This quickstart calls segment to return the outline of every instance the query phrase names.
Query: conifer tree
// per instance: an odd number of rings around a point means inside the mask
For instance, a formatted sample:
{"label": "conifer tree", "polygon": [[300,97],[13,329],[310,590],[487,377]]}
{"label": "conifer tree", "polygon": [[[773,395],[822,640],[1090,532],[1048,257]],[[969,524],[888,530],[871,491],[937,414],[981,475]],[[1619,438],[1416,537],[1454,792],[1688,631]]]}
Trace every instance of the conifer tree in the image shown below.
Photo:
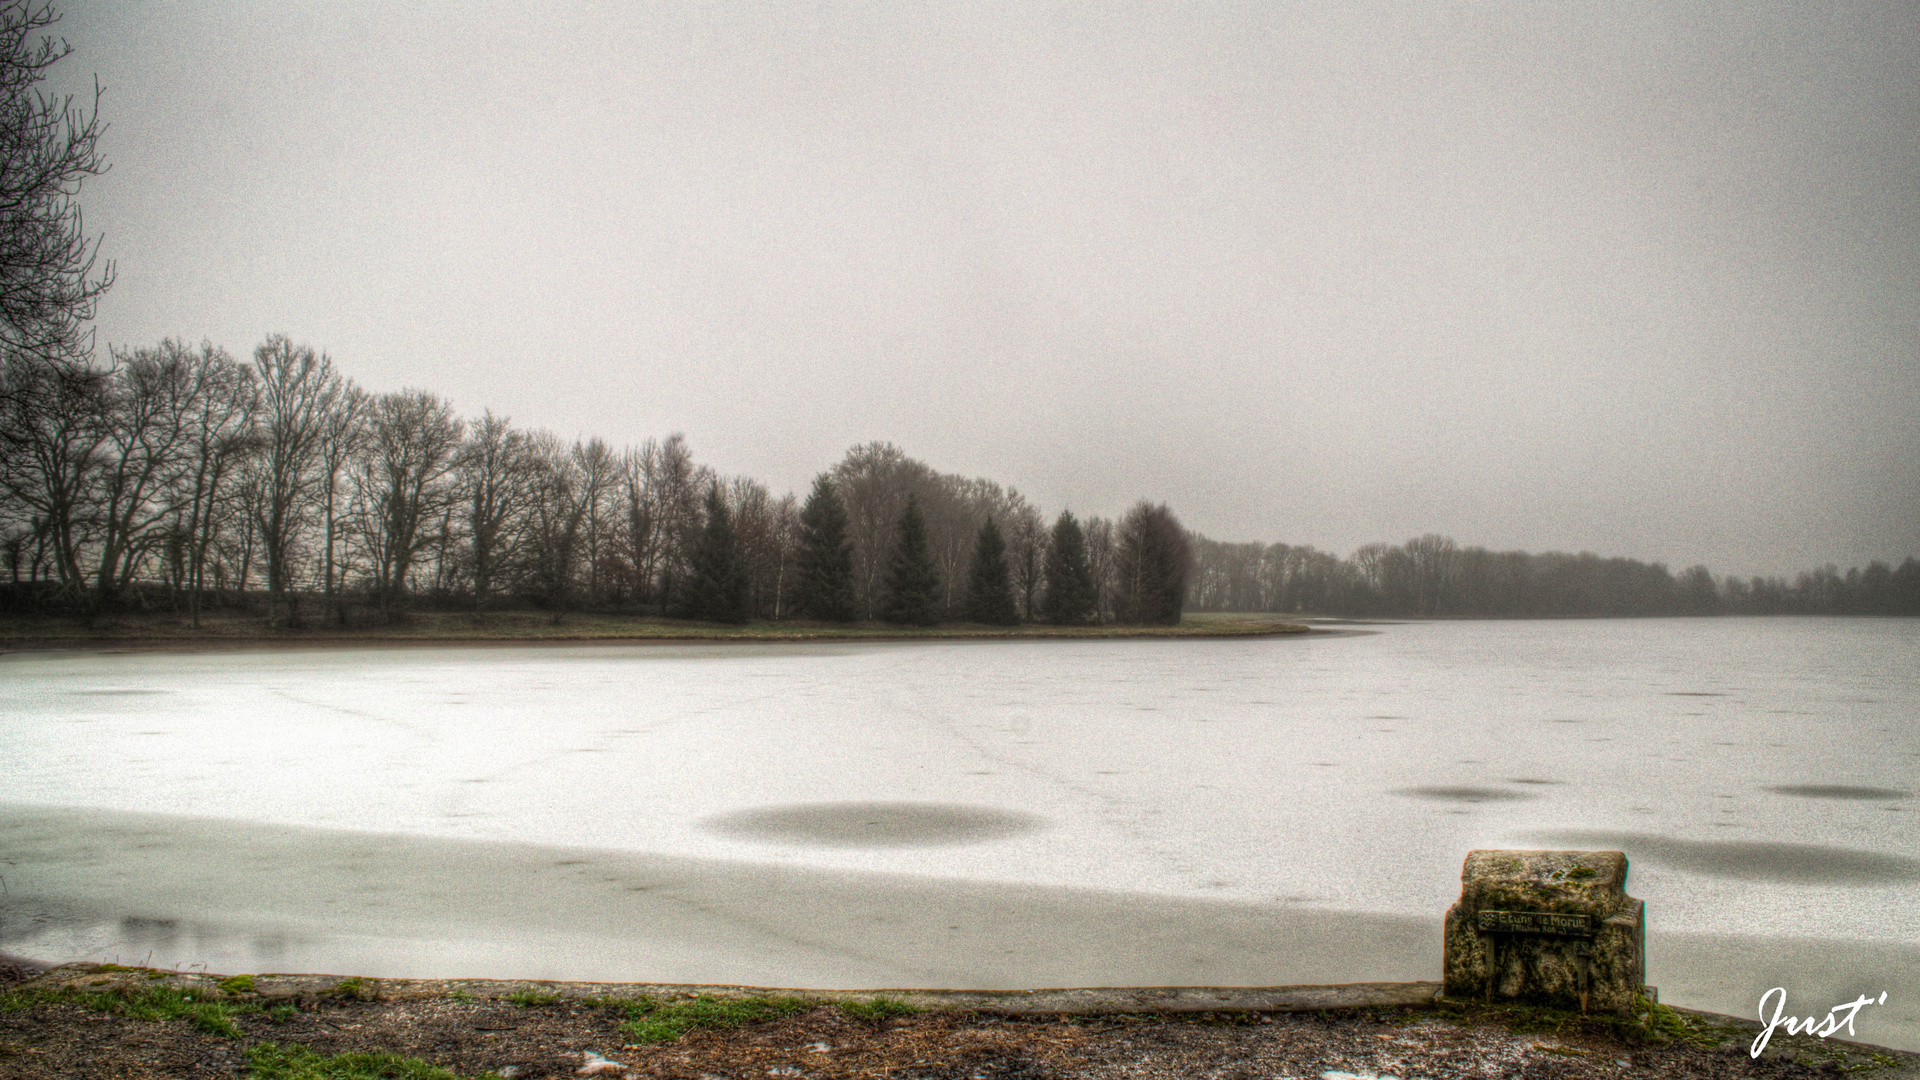
{"label": "conifer tree", "polygon": [[908,625],[933,626],[939,621],[940,590],[937,571],[931,555],[924,518],[914,496],[910,496],[900,521],[897,544],[893,554],[887,580],[888,594],[883,616],[886,622]]}
{"label": "conifer tree", "polygon": [[683,590],[682,617],[724,623],[744,623],[749,617],[747,582],[740,560],[730,513],[716,483],[710,486],[705,502],[706,522],[690,561],[690,574]]}
{"label": "conifer tree", "polygon": [[967,597],[967,617],[970,621],[992,625],[1012,626],[1019,622],[1018,612],[1013,594],[1004,541],[995,522],[990,517],[980,529],[971,565]]}
{"label": "conifer tree", "polygon": [[798,571],[800,579],[798,609],[803,618],[832,622],[851,622],[855,617],[854,581],[851,546],[847,538],[848,516],[826,473],[817,477],[800,516],[802,532]]}
{"label": "conifer tree", "polygon": [[1096,597],[1084,534],[1079,524],[1070,512],[1063,511],[1053,530],[1045,567],[1046,594],[1042,604],[1042,612],[1049,622],[1059,625],[1081,625],[1090,621],[1094,613]]}

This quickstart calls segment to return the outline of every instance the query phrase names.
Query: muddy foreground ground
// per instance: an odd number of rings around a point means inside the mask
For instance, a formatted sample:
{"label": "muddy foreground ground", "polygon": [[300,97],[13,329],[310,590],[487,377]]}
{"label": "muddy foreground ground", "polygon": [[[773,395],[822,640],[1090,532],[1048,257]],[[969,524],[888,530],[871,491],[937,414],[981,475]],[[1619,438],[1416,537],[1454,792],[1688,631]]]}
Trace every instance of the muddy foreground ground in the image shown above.
{"label": "muddy foreground ground", "polygon": [[[1757,1025],[1708,1014],[1664,1011],[1637,1022],[1598,1023],[1544,1011],[1447,1003],[1287,1012],[1116,1012],[1142,996],[1088,996],[1069,1013],[1037,1000],[963,1009],[964,998],[816,994],[779,999],[776,1017],[666,1037],[634,1026],[642,1008],[664,1018],[696,1000],[688,989],[465,981],[435,982],[372,981],[324,976],[262,976],[239,980],[115,967],[68,965],[12,984],[0,1001],[0,1077],[395,1077],[496,1076],[517,1079],[579,1075],[708,1078],[884,1077],[899,1080],[1082,1077],[1544,1077],[1920,1076],[1920,1055],[1778,1033],[1758,1061],[1748,1055]],[[341,1055],[399,1055],[413,1062]]]}

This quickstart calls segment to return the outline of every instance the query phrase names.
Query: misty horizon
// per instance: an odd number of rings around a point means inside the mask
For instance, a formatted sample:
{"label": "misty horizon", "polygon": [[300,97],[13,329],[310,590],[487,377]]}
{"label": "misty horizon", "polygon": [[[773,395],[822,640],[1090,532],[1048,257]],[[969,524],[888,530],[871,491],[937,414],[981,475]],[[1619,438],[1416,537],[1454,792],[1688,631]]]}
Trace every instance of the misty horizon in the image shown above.
{"label": "misty horizon", "polygon": [[99,75],[110,173],[88,181],[80,202],[120,275],[95,321],[102,347],[213,340],[242,355],[270,331],[313,344],[377,392],[417,386],[530,427],[626,445],[680,431],[714,468],[796,493],[849,446],[886,441],[946,472],[993,478],[1051,509],[1112,516],[1139,498],[1169,503],[1195,533],[1339,551],[1433,533],[1496,550],[1595,552],[1749,578],[1920,554],[1919,416],[1920,26],[1899,4],[1829,10],[1356,8],[1331,13],[1217,6],[1056,13],[943,6],[907,13],[848,8],[470,14],[457,6],[291,13],[211,5],[69,10],[57,31],[76,47],[55,81],[80,93]]}

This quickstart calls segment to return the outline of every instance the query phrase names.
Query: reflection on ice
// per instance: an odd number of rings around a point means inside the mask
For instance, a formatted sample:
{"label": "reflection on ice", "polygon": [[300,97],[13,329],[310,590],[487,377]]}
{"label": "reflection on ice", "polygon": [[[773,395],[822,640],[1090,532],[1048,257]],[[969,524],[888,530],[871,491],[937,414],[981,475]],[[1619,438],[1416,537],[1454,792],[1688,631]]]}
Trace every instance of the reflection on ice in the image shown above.
{"label": "reflection on ice", "polygon": [[1043,822],[1033,815],[991,808],[933,803],[861,802],[853,803],[816,803],[759,808],[709,818],[708,828],[735,837],[779,843],[841,847],[902,847],[978,843],[1012,836],[1037,829]]}
{"label": "reflection on ice", "polygon": [[170,691],[146,689],[95,689],[93,690],[77,690],[68,692],[71,696],[86,697],[152,696],[168,693]]}
{"label": "reflection on ice", "polygon": [[[1464,786],[1422,786],[1398,789],[1396,793],[1420,799],[1474,803],[1530,800],[1538,797],[1531,793],[1484,787]],[[1536,781],[1513,781],[1517,783],[1533,783]]]}
{"label": "reflection on ice", "polygon": [[1556,831],[1537,835],[1536,841],[1545,845],[1625,851],[1631,861],[1642,860],[1700,874],[1745,881],[1803,885],[1833,885],[1850,886],[1920,882],[1920,860],[1832,846],[1748,841],[1695,841],[1638,833],[1598,831]]}
{"label": "reflection on ice", "polygon": [[1773,793],[1797,797],[1852,800],[1893,800],[1909,798],[1913,793],[1903,790],[1874,787],[1820,784],[1770,786],[1764,789]]}

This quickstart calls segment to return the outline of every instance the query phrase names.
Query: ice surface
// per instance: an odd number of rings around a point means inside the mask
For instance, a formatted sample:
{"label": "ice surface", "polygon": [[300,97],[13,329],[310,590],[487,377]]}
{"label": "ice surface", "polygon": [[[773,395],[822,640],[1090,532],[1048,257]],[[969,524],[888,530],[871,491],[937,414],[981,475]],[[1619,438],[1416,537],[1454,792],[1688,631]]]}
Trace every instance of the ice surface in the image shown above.
{"label": "ice surface", "polygon": [[[1920,930],[1920,620],[1715,619],[1433,623],[1383,626],[1378,634],[1291,639],[776,646],[447,647],[173,654],[17,654],[0,658],[0,764],[9,825],[45,832],[42,862],[22,862],[8,833],[7,896],[39,896],[51,925],[248,924],[250,933],[378,941],[366,956],[456,956],[451,940],[482,941],[473,957],[501,956],[502,934],[467,936],[455,916],[435,938],[435,904],[413,905],[404,934],[352,919],[278,916],[273,886],[299,844],[204,860],[205,891],[166,896],[84,850],[113,821],[233,823],[235,837],[293,825],[408,842],[447,841],[462,851],[555,849],[815,882],[846,876],[924,898],[959,885],[1023,896],[1099,896],[1098,905],[1259,911],[1297,926],[1431,926],[1437,972],[1439,916],[1457,895],[1461,859],[1479,847],[1622,847],[1634,863],[1628,891],[1648,901],[1649,942],[1757,940],[1837,943],[1897,967]],[[574,944],[524,947],[544,971],[600,932],[532,921],[526,934]],[[958,971],[931,961],[895,962],[883,934],[864,967],[795,967],[797,971]],[[54,829],[45,814],[88,809],[158,818],[74,818]],[[1227,974],[1234,965],[1179,968],[1151,962],[1138,971]],[[17,942],[24,910],[12,902],[0,936]],[[1381,933],[1380,972],[1408,963]],[[462,888],[484,894],[506,879],[476,872]]]}

